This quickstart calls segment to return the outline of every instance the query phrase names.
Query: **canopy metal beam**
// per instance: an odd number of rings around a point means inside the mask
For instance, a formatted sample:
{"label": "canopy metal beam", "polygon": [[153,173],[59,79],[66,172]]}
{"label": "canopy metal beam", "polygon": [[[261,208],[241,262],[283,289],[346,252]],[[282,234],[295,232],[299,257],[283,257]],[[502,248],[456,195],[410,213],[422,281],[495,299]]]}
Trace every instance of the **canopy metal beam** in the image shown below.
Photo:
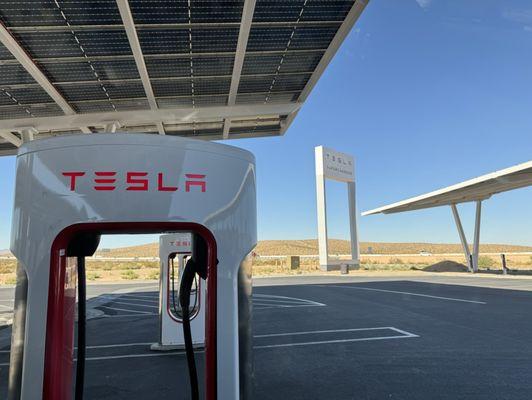
{"label": "canopy metal beam", "polygon": [[[99,82],[103,84],[123,84],[140,82],[144,84],[144,80],[141,78],[124,78],[122,79],[107,79],[109,80],[101,79]],[[99,83],[92,80],[77,81],[58,81],[51,84],[56,85],[81,85],[79,86],[88,85],[96,85]],[[24,89],[28,88],[39,87],[39,84],[29,83],[23,83],[19,84],[10,84],[2,85],[3,88],[8,89]],[[148,78],[152,81],[179,81],[192,79],[190,76],[175,76],[173,77],[166,77]],[[198,80],[207,79],[233,78],[233,75],[198,75],[193,78]],[[280,76],[307,75],[312,74],[312,71],[303,71],[301,72],[290,72],[277,74]],[[246,74],[240,76],[255,78],[271,76],[275,74],[264,73],[260,74]]]}
{"label": "canopy metal beam", "polygon": [[14,134],[10,132],[6,131],[0,131],[0,137],[4,138],[7,141],[17,147],[19,147],[21,146],[23,142],[21,138],[18,137]]}
{"label": "canopy metal beam", "polygon": [[[243,7],[242,17],[241,20],[239,34],[235,56],[229,94],[227,104],[230,106],[235,105],[245,56],[252,22],[255,8],[256,0],[245,0]],[[231,123],[230,119],[224,119],[223,136],[224,139],[228,139]]]}
{"label": "canopy metal beam", "polygon": [[[274,50],[252,51],[248,51],[246,55],[253,56],[260,56],[284,54],[302,54],[323,53],[328,49],[320,48],[314,49],[304,49]],[[34,61],[44,64],[49,63],[66,63],[85,62],[88,60],[84,57],[74,57],[47,57],[35,58]],[[92,62],[101,61],[134,60],[133,54],[127,55],[98,55],[90,56],[89,58]],[[171,54],[165,53],[157,53],[155,54],[144,54],[144,59],[169,59],[190,58],[190,53],[175,53]],[[199,52],[193,54],[193,57],[230,57],[235,55],[235,52]],[[18,64],[18,60],[9,59],[5,60],[0,60],[0,65],[9,65]]]}
{"label": "canopy metal beam", "polygon": [[[128,39],[142,84],[151,109],[153,110],[157,110],[158,106],[148,73],[143,54],[138,37],[135,25],[128,0],[116,0]],[[163,125],[159,122],[157,126],[160,134],[165,134]]]}
{"label": "canopy metal beam", "polygon": [[[232,28],[239,28],[240,22],[212,22],[202,23],[194,22],[192,23],[164,23],[142,24],[136,24],[136,29],[141,30],[146,30],[155,29],[162,30],[167,29],[171,30],[180,29],[209,29]],[[54,32],[69,31],[72,29],[65,25],[43,25],[41,26],[22,26],[10,27],[9,30],[13,32]],[[76,31],[85,31],[104,30],[108,31],[117,30],[122,30],[126,29],[127,24],[97,24],[75,25]],[[259,21],[252,24],[255,27],[291,27],[297,24],[293,21]],[[314,21],[298,21],[297,26],[315,26],[319,27],[326,26],[338,26],[343,22],[330,20],[326,21]]]}
{"label": "canopy metal beam", "polygon": [[380,213],[388,214],[422,209],[467,202],[474,202],[489,199],[492,195],[515,189],[522,188],[532,185],[532,160],[500,170],[421,195],[367,211],[363,212],[362,216]]}
{"label": "canopy metal beam", "polygon": [[[123,98],[119,98],[114,100],[115,104],[116,103],[131,101],[141,101],[148,100],[144,97],[125,97]],[[155,97],[158,101],[162,100],[183,99],[190,98],[190,95],[178,95],[174,96],[161,96]],[[77,101],[73,104],[79,105],[83,105],[87,104],[96,103],[106,102],[106,100],[98,99],[91,100],[87,100]],[[195,95],[194,98],[202,98],[223,97],[228,95],[226,94],[208,94],[206,95]],[[277,95],[294,95],[300,92],[298,91],[279,91],[274,93]],[[31,108],[38,107],[45,107],[50,105],[54,103],[31,103]],[[248,95],[265,95],[269,92],[255,92],[251,93],[245,92],[247,93],[239,93],[244,96]],[[0,105],[0,110],[4,110],[9,109],[16,106],[14,105]]]}
{"label": "canopy metal beam", "polygon": [[[62,110],[67,115],[75,114],[76,112],[35,63],[34,61],[1,21],[0,23],[0,42],[6,47],[25,70],[29,73],[39,86],[43,88],[47,93]],[[82,127],[81,130],[85,133],[91,133],[90,129],[87,127]]]}
{"label": "canopy metal beam", "polygon": [[[341,45],[364,10],[370,0],[356,0],[345,19],[339,28],[314,71],[301,92],[298,98],[299,102],[304,103],[325,70],[337,52]],[[296,110],[288,116],[280,133],[283,136],[297,115],[299,110]]]}
{"label": "canopy metal beam", "polygon": [[473,252],[472,256],[473,258],[473,272],[478,272],[479,255],[480,235],[481,211],[482,201],[476,201],[475,227],[474,233]]}
{"label": "canopy metal beam", "polygon": [[299,108],[301,103],[292,103],[266,104],[223,106],[197,108],[187,108],[144,110],[78,114],[63,116],[27,118],[0,120],[0,130],[7,131],[17,131],[31,125],[40,131],[77,129],[81,126],[105,126],[111,121],[119,121],[122,126],[135,125],[146,125],[160,123],[183,123],[197,121],[228,118],[232,119],[261,116],[282,116],[287,115]]}
{"label": "canopy metal beam", "polygon": [[473,267],[471,264],[471,255],[468,244],[461,221],[460,216],[456,204],[451,204],[451,208],[455,222],[459,235],[468,267],[471,272],[473,271]]}
{"label": "canopy metal beam", "polygon": [[346,18],[342,23],[324,54],[302,92],[298,100],[304,102],[337,52],[342,43],[353,27],[369,2],[369,0],[356,0],[356,1],[351,8]]}

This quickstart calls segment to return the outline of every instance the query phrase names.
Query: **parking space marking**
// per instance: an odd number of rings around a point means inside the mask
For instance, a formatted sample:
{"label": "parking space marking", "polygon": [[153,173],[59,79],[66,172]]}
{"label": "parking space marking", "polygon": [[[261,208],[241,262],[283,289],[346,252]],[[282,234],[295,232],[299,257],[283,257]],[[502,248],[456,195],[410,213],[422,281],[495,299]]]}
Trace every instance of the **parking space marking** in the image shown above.
{"label": "parking space marking", "polygon": [[388,336],[376,337],[362,338],[344,339],[323,341],[301,342],[296,343],[278,344],[270,345],[254,346],[253,349],[281,348],[279,347],[293,347],[314,345],[327,344],[333,344],[354,342],[383,340],[400,339],[419,337],[415,335],[411,336],[397,335],[394,336]]}
{"label": "parking space marking", "polygon": [[311,307],[317,307],[314,305],[270,305],[259,304],[253,303],[253,310],[275,309],[278,308],[292,308]]}
{"label": "parking space marking", "polygon": [[334,333],[353,332],[365,331],[386,330],[393,330],[406,336],[417,337],[419,336],[408,332],[397,329],[393,327],[373,327],[371,328],[354,328],[344,329],[328,330],[306,331],[295,332],[279,333],[258,335],[254,335],[254,338],[276,337],[287,336],[305,335],[314,334]]}
{"label": "parking space marking", "polygon": [[275,295],[259,294],[253,294],[253,296],[251,297],[257,298],[261,301],[265,300],[268,301],[272,301],[272,302],[276,300],[278,301],[299,302],[311,305],[320,306],[326,306],[325,304],[317,302],[310,300],[284,296]]}
{"label": "parking space marking", "polygon": [[135,343],[123,343],[104,345],[95,345],[85,347],[88,349],[94,349],[113,348],[130,347],[145,346],[149,346],[154,343],[152,342],[139,342]]}
{"label": "parking space marking", "polygon": [[373,291],[391,293],[422,297],[431,298],[442,300],[451,301],[471,303],[478,304],[484,304],[482,305],[488,304],[485,302],[465,299],[437,296],[418,293],[390,290],[373,288],[357,286],[339,285],[311,285],[313,286],[326,287],[330,287],[345,288],[359,290]]}
{"label": "parking space marking", "polygon": [[[153,308],[158,309],[160,307],[153,305],[149,305],[136,303],[128,302],[116,301],[112,301],[112,304],[120,304],[134,306],[142,307]],[[133,310],[136,311],[138,310]]]}
{"label": "parking space marking", "polygon": [[144,302],[152,304],[153,303],[158,303],[158,300],[150,300],[152,299],[134,297],[124,296],[124,295],[116,297],[117,296],[112,296],[102,295],[104,296],[99,296],[102,298],[114,300],[118,299],[125,300],[129,301],[130,299],[134,301]]}
{"label": "parking space marking", "polygon": [[139,314],[123,314],[113,315],[105,314],[101,316],[97,317],[100,318],[118,318],[137,317],[135,318],[142,317],[157,316],[160,314],[156,313],[152,313],[146,312],[147,313]]}
{"label": "parking space marking", "polygon": [[418,335],[392,327],[375,327],[371,328],[361,328],[343,329],[331,330],[309,331],[283,333],[259,335],[253,336],[256,338],[278,337],[287,336],[298,336],[318,334],[340,333],[351,332],[375,331],[382,330],[392,330],[400,335],[390,335],[374,337],[353,338],[315,341],[297,342],[254,346],[253,349],[260,349],[304,346],[326,344],[331,344],[355,342],[366,341],[384,340],[410,338],[416,338],[420,336]]}
{"label": "parking space marking", "polygon": [[[374,337],[368,337],[345,339],[313,341],[252,346],[255,349],[261,349],[291,347],[296,347],[327,344],[334,344],[355,342],[368,341],[391,340],[396,339],[417,338],[420,336],[394,327],[374,327],[372,328],[358,328],[330,330],[308,331],[289,332],[272,334],[254,335],[254,338],[261,338],[291,336],[300,336],[314,334],[319,334],[338,333],[368,331],[383,330],[391,330],[398,333],[398,335],[390,335]],[[85,361],[100,361],[122,359],[169,356],[174,355],[184,355],[185,351],[173,351],[175,352],[153,353],[144,353],[117,355],[87,357]],[[130,347],[148,346],[152,344],[151,342],[138,342],[134,343],[123,343],[104,345],[87,346],[87,349],[106,349]],[[9,366],[9,363],[0,363],[0,367]],[[202,353],[205,351],[199,348],[195,353]],[[0,353],[9,353],[9,350],[2,350]]]}
{"label": "parking space marking", "polygon": [[129,312],[135,314],[154,314],[152,313],[143,311],[126,309],[113,307],[107,306],[97,306],[100,308],[104,308],[112,310],[119,311]]}
{"label": "parking space marking", "polygon": [[312,307],[321,306],[326,306],[325,304],[317,302],[310,300],[291,297],[274,295],[262,294],[253,294],[252,298],[254,310],[260,310],[280,308]]}
{"label": "parking space marking", "polygon": [[150,302],[158,301],[158,296],[139,296],[135,295],[135,296],[125,294],[127,295],[122,295],[119,297],[124,298]]}
{"label": "parking space marking", "polygon": [[[256,298],[258,299],[253,299],[254,303],[260,302],[267,303],[270,305],[275,305],[279,303],[284,304],[290,304],[299,305],[302,303],[299,301],[294,301],[280,300],[270,299],[260,298]],[[311,304],[314,305],[316,304]]]}

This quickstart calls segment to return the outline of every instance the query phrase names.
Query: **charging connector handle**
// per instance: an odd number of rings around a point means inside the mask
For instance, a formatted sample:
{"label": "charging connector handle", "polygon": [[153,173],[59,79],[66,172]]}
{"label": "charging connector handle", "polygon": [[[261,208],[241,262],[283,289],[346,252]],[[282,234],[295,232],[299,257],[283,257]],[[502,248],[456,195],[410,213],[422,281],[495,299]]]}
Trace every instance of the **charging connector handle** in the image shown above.
{"label": "charging connector handle", "polygon": [[85,360],[86,356],[86,284],[85,261],[85,256],[92,256],[98,247],[100,240],[100,235],[92,233],[81,233],[74,238],[69,245],[67,251],[67,257],[77,257],[78,316],[77,331],[77,351],[76,374],[76,382],[74,396],[75,400],[83,400],[84,384]]}
{"label": "charging connector handle", "polygon": [[179,299],[181,307],[182,320],[184,340],[189,373],[191,393],[191,400],[199,400],[199,389],[197,372],[191,331],[190,316],[190,300],[191,290],[194,280],[197,268],[196,262],[192,259],[189,259],[184,269],[180,283],[179,294]]}

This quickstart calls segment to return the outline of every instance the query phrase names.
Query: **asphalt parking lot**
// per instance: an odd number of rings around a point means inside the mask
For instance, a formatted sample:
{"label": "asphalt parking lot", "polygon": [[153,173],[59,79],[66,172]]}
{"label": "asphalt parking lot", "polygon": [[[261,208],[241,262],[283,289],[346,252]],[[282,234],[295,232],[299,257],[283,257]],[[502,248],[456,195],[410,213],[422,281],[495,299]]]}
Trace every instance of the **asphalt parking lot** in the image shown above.
{"label": "asphalt parking lot", "polygon": [[[256,279],[254,290],[254,348],[255,366],[254,399],[530,399],[532,391],[532,280],[494,279],[482,279],[436,276],[423,279],[316,277]],[[99,315],[88,321],[86,399],[188,399],[188,383],[185,359],[181,352],[151,353],[148,346],[158,339],[157,290],[155,284],[95,285],[89,291]],[[0,399],[6,396],[9,350],[6,338],[8,329],[3,329],[0,338]],[[10,289],[1,289],[0,300],[7,300]],[[199,369],[203,360],[199,354]]]}

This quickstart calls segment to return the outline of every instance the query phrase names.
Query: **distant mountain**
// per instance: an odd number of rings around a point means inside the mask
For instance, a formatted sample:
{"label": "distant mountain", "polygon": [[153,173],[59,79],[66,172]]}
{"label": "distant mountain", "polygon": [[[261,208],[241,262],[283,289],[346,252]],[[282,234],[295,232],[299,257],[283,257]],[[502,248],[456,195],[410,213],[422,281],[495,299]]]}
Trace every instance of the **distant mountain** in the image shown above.
{"label": "distant mountain", "polygon": [[0,249],[0,255],[7,256],[7,255],[11,255],[11,253],[9,249]]}
{"label": "distant mountain", "polygon": [[[462,253],[462,248],[460,244],[424,243],[392,243],[370,242],[360,242],[360,249],[362,254],[418,254],[422,251],[434,254],[451,253]],[[259,255],[265,256],[276,255],[314,255],[318,254],[318,243],[316,239],[308,239],[306,240],[269,240],[259,241],[254,251]],[[105,251],[98,251],[97,255],[105,257],[158,257],[158,243],[151,243],[142,245],[128,247],[109,249],[105,249]],[[499,244],[480,244],[480,253],[519,252],[532,252],[532,246],[523,246]],[[338,254],[347,254],[351,251],[347,240],[329,239],[329,252],[331,255]]]}

